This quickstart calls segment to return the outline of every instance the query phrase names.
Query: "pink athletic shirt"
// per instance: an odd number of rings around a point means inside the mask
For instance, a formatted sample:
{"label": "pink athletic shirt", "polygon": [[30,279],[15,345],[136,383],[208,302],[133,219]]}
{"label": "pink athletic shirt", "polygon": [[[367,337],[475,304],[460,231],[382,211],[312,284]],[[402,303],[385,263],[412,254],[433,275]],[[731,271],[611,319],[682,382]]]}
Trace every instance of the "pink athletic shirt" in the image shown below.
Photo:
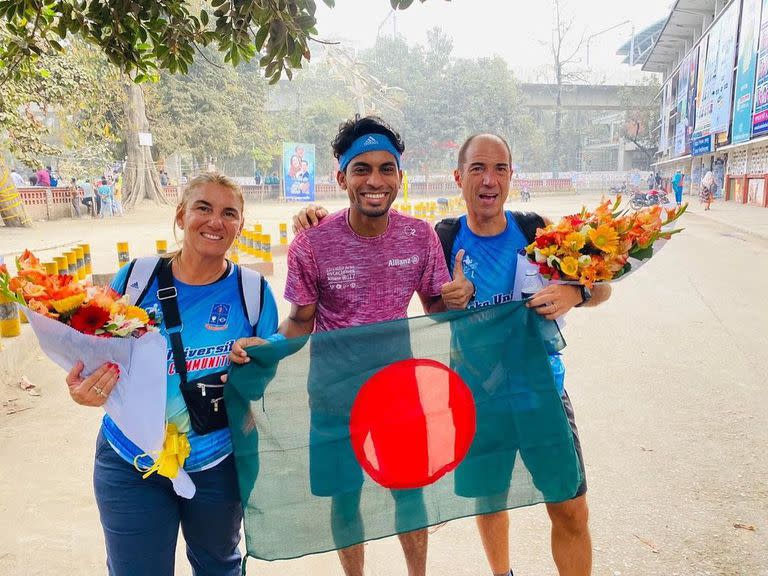
{"label": "pink athletic shirt", "polygon": [[450,278],[438,236],[428,223],[390,210],[388,228],[381,236],[363,237],[356,234],[348,223],[348,208],[324,218],[321,224],[296,236],[289,248],[285,297],[289,302],[301,306],[317,303],[314,331],[318,332],[407,317],[407,309],[414,292],[425,297],[440,296],[442,284],[449,282]]}

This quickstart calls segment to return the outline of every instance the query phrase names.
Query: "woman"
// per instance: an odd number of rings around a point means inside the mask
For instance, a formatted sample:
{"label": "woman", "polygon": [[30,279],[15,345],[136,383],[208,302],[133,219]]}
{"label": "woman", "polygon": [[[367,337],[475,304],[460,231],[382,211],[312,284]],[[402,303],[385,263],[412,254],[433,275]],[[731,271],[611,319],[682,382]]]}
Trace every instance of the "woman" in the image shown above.
{"label": "woman", "polygon": [[700,201],[706,205],[705,210],[709,210],[714,197],[715,186],[716,186],[712,171],[707,171],[702,179],[701,184]]}
{"label": "woman", "polygon": [[[188,557],[195,574],[234,576],[240,574],[239,532],[242,518],[242,511],[229,431],[226,427],[202,435],[195,432],[188,407],[180,391],[180,378],[174,360],[170,358],[167,368],[167,396],[166,419],[186,434],[192,448],[184,466],[196,487],[196,496],[188,500],[177,496],[167,478],[153,474],[144,481],[132,462],[143,452],[131,443],[109,417],[105,416],[97,441],[94,474],[94,488],[106,542],[108,567],[110,576],[164,576],[173,574],[176,541],[180,525],[186,540]],[[261,312],[254,328],[250,323],[240,293],[240,271],[224,256],[243,228],[244,199],[239,186],[228,177],[215,173],[203,173],[190,181],[176,210],[175,224],[185,232],[181,249],[169,258],[160,260],[158,275],[162,277],[169,266],[183,329],[181,335],[188,373],[186,383],[213,375],[222,368],[194,369],[202,365],[221,365],[219,356],[226,356],[233,341],[244,336],[270,337],[277,329],[277,309],[271,290],[264,284]],[[71,395],[76,402],[89,406],[102,406],[118,380],[119,370],[107,364],[84,378],[80,362],[68,375],[67,381]],[[160,280],[155,278],[139,305],[154,312],[169,309],[156,298]],[[113,283],[113,288],[123,293],[132,266],[123,266]],[[160,327],[169,342],[169,357],[174,345],[169,337],[164,319]],[[191,362],[212,352],[213,363]]]}

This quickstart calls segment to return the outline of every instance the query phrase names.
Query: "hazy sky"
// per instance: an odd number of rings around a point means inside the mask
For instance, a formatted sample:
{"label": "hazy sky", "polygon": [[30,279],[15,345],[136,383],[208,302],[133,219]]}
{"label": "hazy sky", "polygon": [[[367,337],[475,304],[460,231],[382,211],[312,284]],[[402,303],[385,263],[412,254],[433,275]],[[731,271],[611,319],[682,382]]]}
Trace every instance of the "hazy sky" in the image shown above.
{"label": "hazy sky", "polygon": [[[549,41],[554,20],[552,0],[451,0],[429,0],[423,4],[416,0],[411,7],[396,14],[397,31],[411,42],[424,43],[428,28],[439,26],[454,39],[454,57],[473,57],[497,55],[504,57],[519,78],[535,82],[538,71],[550,61],[549,53],[538,41]],[[668,15],[673,0],[564,0],[565,12],[574,17],[575,39],[584,30],[587,36],[628,20],[634,24],[636,31]],[[336,0],[336,7],[331,10],[318,0],[318,29],[321,38],[345,39],[352,46],[367,47],[373,44],[380,26],[390,13],[389,0]],[[633,76],[615,52],[630,36],[631,24],[624,25],[591,39],[589,63],[593,81],[626,82],[638,76],[639,66]],[[381,27],[381,34],[392,34],[394,20],[390,17]],[[581,52],[582,65],[586,67],[586,49]]]}

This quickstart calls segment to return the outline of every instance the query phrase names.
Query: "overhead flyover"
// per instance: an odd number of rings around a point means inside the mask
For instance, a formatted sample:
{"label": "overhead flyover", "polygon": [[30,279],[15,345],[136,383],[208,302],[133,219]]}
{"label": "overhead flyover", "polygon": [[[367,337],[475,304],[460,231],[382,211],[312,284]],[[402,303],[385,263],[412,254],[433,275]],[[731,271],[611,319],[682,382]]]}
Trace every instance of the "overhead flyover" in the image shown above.
{"label": "overhead flyover", "polygon": [[[562,109],[603,111],[616,110],[626,110],[626,103],[622,101],[622,93],[627,90],[636,90],[640,99],[647,91],[647,87],[626,85],[582,85],[563,85],[562,90],[561,101]],[[523,105],[530,108],[547,109],[554,109],[556,105],[556,92],[557,86],[553,84],[540,84],[524,83],[520,85],[520,90],[523,96]],[[649,102],[649,107],[654,107],[652,102]],[[637,98],[632,100],[638,102]]]}

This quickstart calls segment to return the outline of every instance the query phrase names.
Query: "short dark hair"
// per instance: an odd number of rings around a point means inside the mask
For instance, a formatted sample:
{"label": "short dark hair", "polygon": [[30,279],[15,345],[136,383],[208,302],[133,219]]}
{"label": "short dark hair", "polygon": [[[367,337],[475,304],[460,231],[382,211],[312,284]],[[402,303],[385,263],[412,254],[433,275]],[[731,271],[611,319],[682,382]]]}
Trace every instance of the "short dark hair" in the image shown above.
{"label": "short dark hair", "polygon": [[481,136],[490,136],[499,139],[505,146],[507,150],[510,164],[511,166],[512,158],[511,149],[505,138],[497,134],[488,132],[477,133],[467,138],[460,148],[458,154],[457,168],[460,170],[466,161],[466,153],[473,140]]}
{"label": "short dark hair", "polygon": [[378,116],[371,116],[361,117],[357,115],[352,119],[348,120],[340,125],[338,134],[332,142],[332,146],[334,157],[338,159],[350,148],[356,139],[365,134],[380,134],[386,136],[391,142],[397,151],[401,154],[405,151],[405,145],[399,133],[394,130],[391,126]]}

